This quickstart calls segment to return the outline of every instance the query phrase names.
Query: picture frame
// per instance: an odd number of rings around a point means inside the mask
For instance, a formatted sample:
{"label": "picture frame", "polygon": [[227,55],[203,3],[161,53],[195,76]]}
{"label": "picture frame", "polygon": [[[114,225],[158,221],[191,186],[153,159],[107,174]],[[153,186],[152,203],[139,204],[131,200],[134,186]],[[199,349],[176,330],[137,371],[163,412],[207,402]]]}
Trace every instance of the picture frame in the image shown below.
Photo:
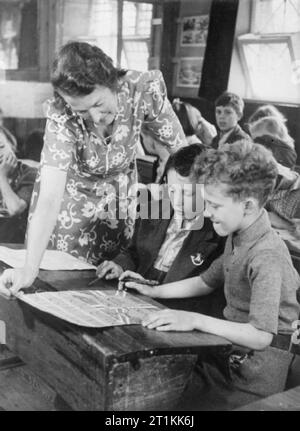
{"label": "picture frame", "polygon": [[197,16],[190,16],[182,18],[182,27],[180,41],[180,45],[183,47],[189,47],[206,46],[207,36],[208,33],[209,15],[201,15]]}
{"label": "picture frame", "polygon": [[177,87],[199,87],[201,81],[201,77],[203,61],[203,57],[181,57],[178,62],[177,79],[176,83]]}

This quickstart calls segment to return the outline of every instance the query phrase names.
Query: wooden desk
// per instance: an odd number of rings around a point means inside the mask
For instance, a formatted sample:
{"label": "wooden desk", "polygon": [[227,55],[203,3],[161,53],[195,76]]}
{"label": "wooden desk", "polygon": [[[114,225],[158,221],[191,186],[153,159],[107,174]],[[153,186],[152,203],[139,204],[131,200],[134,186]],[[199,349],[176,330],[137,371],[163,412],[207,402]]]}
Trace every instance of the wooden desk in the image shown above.
{"label": "wooden desk", "polygon": [[[49,385],[75,410],[169,410],[174,408],[188,380],[198,355],[205,349],[228,348],[229,342],[219,337],[198,332],[180,333],[161,333],[143,328],[140,324],[100,329],[89,329],[70,324],[46,313],[41,312],[18,300],[10,301],[0,297],[0,319],[6,322],[6,346],[17,355],[39,376]],[[40,275],[33,287],[45,290],[83,289],[94,275],[93,271],[40,271]],[[112,288],[113,284],[100,281],[94,288]],[[0,273],[6,266],[0,263]],[[154,302],[148,297],[149,302]]]}

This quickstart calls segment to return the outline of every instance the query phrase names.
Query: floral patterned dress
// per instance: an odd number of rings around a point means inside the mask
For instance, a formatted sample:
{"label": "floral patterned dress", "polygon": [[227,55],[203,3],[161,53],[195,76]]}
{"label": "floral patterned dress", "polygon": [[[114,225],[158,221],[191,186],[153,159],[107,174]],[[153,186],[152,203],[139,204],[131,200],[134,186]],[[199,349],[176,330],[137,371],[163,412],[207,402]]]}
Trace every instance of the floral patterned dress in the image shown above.
{"label": "floral patterned dress", "polygon": [[[41,162],[41,169],[46,165],[68,172],[64,195],[56,225],[50,238],[48,248],[56,249],[68,252],[75,256],[95,264],[104,259],[111,259],[123,249],[126,248],[133,233],[135,218],[136,196],[134,185],[137,179],[135,158],[136,148],[140,138],[141,126],[145,127],[154,138],[174,151],[185,144],[185,137],[180,124],[167,98],[166,88],[161,72],[157,71],[143,72],[129,71],[120,80],[117,92],[118,102],[118,110],[114,123],[110,142],[103,140],[90,130],[84,120],[67,105],[61,110],[55,108],[53,99],[46,103],[47,120]],[[36,206],[40,183],[40,173],[36,181],[30,209],[29,223]]]}

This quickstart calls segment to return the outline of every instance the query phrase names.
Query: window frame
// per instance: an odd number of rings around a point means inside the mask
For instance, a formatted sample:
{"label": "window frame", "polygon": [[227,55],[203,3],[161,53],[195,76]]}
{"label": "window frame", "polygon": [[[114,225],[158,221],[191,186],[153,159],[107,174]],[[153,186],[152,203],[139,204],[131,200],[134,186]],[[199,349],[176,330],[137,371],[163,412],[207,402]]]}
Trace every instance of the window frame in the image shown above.
{"label": "window frame", "polygon": [[[242,67],[246,77],[246,82],[248,82],[249,87],[247,91],[247,99],[252,100],[264,100],[259,97],[255,92],[252,80],[250,71],[249,70],[247,58],[245,52],[245,46],[254,45],[265,44],[263,45],[272,44],[286,43],[290,56],[292,65],[296,60],[296,54],[295,56],[296,48],[295,44],[293,40],[293,34],[285,33],[277,34],[259,35],[255,35],[249,32],[249,34],[238,36],[237,40],[238,50],[240,56]],[[297,105],[297,102],[289,100],[289,98],[285,99],[275,97],[271,102],[278,103],[284,103],[293,104]]]}

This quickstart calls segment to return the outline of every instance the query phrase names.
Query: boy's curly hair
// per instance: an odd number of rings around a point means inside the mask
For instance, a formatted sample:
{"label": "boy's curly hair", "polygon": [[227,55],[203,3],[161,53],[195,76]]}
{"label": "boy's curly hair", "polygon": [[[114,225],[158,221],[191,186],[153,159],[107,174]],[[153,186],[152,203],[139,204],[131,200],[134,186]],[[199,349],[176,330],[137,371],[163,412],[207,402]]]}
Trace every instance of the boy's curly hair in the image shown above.
{"label": "boy's curly hair", "polygon": [[198,179],[204,175],[204,183],[218,185],[222,184],[227,185],[227,194],[235,200],[242,200],[249,197],[256,198],[260,206],[264,206],[274,189],[278,173],[276,162],[271,152],[259,144],[253,143],[247,140],[241,140],[231,144],[226,144],[219,150],[210,149],[199,156],[195,162],[194,167],[194,174]]}

